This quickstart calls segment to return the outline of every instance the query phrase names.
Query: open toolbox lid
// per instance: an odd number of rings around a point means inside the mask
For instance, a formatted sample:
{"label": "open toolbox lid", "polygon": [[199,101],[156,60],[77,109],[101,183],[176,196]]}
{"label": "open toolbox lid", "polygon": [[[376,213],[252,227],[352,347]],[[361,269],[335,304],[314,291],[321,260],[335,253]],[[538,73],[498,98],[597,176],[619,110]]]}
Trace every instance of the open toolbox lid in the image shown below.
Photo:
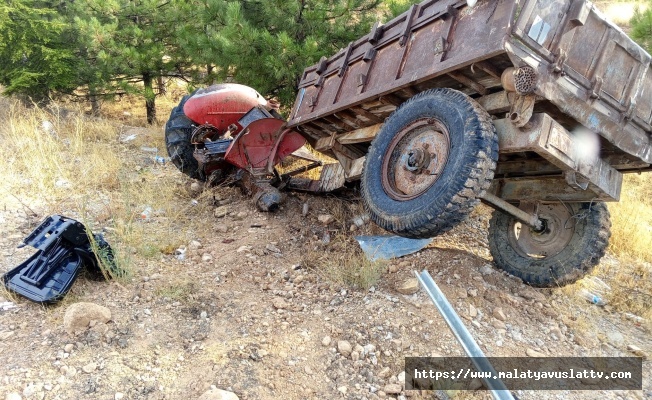
{"label": "open toolbox lid", "polygon": [[84,266],[95,276],[104,276],[95,252],[102,252],[101,256],[106,260],[113,272],[117,271],[113,258],[113,253],[108,243],[99,235],[93,235],[95,246],[91,242],[83,224],[73,219],[58,215],[54,215],[45,219],[33,232],[28,235],[18,247],[32,246],[38,250],[30,258],[2,276],[2,280],[7,289],[24,296],[37,303],[53,303],[62,299],[68,292]]}

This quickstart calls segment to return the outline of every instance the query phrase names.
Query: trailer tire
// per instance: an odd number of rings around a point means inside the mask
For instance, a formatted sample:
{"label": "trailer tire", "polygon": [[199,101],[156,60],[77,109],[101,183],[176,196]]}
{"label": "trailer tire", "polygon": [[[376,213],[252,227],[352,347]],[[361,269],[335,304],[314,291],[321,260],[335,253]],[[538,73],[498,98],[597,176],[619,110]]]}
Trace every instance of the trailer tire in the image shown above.
{"label": "trailer tire", "polygon": [[408,238],[428,238],[446,232],[465,219],[491,184],[498,156],[498,144],[495,129],[487,112],[476,102],[461,92],[450,89],[432,89],[416,95],[401,105],[386,121],[371,145],[365,161],[361,187],[364,204],[373,222],[388,231]]}
{"label": "trailer tire", "polygon": [[193,95],[191,94],[183,97],[179,104],[171,112],[170,117],[165,127],[165,141],[169,157],[175,166],[183,173],[194,179],[205,181],[206,177],[199,169],[198,161],[193,157],[194,147],[190,142],[192,133],[194,128],[193,123],[185,114],[183,110],[184,103]]}
{"label": "trailer tire", "polygon": [[526,226],[522,225],[511,216],[496,209],[490,221],[488,240],[491,254],[497,267],[519,278],[529,285],[537,287],[558,287],[574,282],[590,272],[604,255],[610,238],[610,215],[605,203],[584,203],[568,204],[557,203],[539,206],[539,218],[545,222],[546,228],[541,232],[537,232]]}

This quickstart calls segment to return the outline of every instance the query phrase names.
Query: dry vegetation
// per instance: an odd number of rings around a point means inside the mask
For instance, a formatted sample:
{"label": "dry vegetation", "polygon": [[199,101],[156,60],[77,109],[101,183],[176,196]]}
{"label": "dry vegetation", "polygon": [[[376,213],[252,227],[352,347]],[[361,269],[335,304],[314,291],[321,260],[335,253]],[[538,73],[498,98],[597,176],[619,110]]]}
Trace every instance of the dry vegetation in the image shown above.
{"label": "dry vegetation", "polygon": [[613,307],[644,316],[647,320],[652,320],[652,310],[650,306],[652,302],[652,250],[652,174],[644,173],[640,175],[629,175],[625,177],[621,202],[609,205],[612,219],[612,235],[610,241],[610,249],[620,260],[619,265],[608,263],[602,263],[593,275],[601,276],[611,289],[604,294]]}
{"label": "dry vegetation", "polygon": [[[48,111],[37,108],[26,108],[16,101],[0,99],[2,124],[0,135],[3,145],[0,151],[0,167],[3,171],[0,192],[11,202],[18,202],[31,214],[40,216],[58,213],[78,219],[95,231],[106,227],[105,235],[116,251],[119,265],[128,272],[133,268],[132,259],[135,254],[147,258],[174,251],[181,243],[187,243],[186,234],[195,227],[192,218],[207,202],[192,203],[182,175],[165,173],[166,168],[175,169],[171,164],[163,165],[155,163],[153,153],[141,151],[141,147],[158,148],[161,155],[166,156],[162,128],[135,128],[101,119],[88,118],[81,110],[56,108]],[[157,218],[152,222],[142,220],[140,214],[147,207],[151,207]],[[134,134],[136,138],[123,144],[120,139]]]}

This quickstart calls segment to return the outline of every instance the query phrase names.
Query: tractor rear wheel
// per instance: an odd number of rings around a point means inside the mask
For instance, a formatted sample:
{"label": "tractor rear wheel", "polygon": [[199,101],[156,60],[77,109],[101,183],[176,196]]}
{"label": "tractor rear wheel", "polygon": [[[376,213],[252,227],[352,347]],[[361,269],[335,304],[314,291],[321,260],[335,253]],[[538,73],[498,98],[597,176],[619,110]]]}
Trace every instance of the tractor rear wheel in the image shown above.
{"label": "tractor rear wheel", "polygon": [[183,110],[184,103],[193,95],[191,94],[183,97],[178,106],[173,109],[167,122],[165,128],[165,139],[167,150],[171,160],[178,169],[185,174],[194,179],[205,181],[206,177],[203,172],[199,170],[199,162],[193,157],[194,147],[191,143],[191,136],[195,127],[193,123],[185,114]]}

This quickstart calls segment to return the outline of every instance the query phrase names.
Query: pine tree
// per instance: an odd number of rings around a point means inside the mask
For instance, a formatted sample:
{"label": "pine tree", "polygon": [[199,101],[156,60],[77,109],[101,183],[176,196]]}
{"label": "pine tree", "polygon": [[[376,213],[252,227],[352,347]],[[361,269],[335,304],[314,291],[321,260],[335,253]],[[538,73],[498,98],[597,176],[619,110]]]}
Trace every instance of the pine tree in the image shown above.
{"label": "pine tree", "polygon": [[179,26],[185,24],[189,16],[179,12],[181,1],[169,0],[88,0],[84,2],[76,2],[76,24],[85,35],[87,62],[92,65],[92,74],[88,77],[89,91],[99,95],[104,94],[139,93],[144,99],[147,112],[147,122],[151,124],[156,121],[156,92],[153,84],[161,77],[182,76],[186,61],[180,59],[176,32]]}
{"label": "pine tree", "polygon": [[646,49],[648,53],[652,53],[652,8],[648,8],[642,12],[640,8],[636,8],[634,15],[630,23],[632,28],[631,33],[631,37],[639,43],[642,47]]}
{"label": "pine tree", "polygon": [[[258,1],[244,0],[235,1],[207,0],[203,2],[196,2],[195,6],[204,10],[200,15],[201,35],[186,36],[185,47],[198,64],[208,66],[203,72],[212,72],[204,79],[222,81],[230,79],[253,87],[264,94],[277,96],[284,105],[291,105],[295,96],[299,80],[304,68],[315,63],[323,56],[330,56],[354,40],[369,32],[371,26],[377,19],[386,17],[390,12],[381,0],[301,0],[297,1],[277,0]],[[390,1],[395,10],[403,10],[411,2],[403,0]]]}
{"label": "pine tree", "polygon": [[56,94],[72,92],[78,85],[79,60],[75,53],[75,32],[57,10],[57,6],[63,6],[54,1],[22,0],[4,0],[0,5],[0,83],[5,86],[4,95],[16,94],[28,101],[32,101],[37,103],[46,102]]}

